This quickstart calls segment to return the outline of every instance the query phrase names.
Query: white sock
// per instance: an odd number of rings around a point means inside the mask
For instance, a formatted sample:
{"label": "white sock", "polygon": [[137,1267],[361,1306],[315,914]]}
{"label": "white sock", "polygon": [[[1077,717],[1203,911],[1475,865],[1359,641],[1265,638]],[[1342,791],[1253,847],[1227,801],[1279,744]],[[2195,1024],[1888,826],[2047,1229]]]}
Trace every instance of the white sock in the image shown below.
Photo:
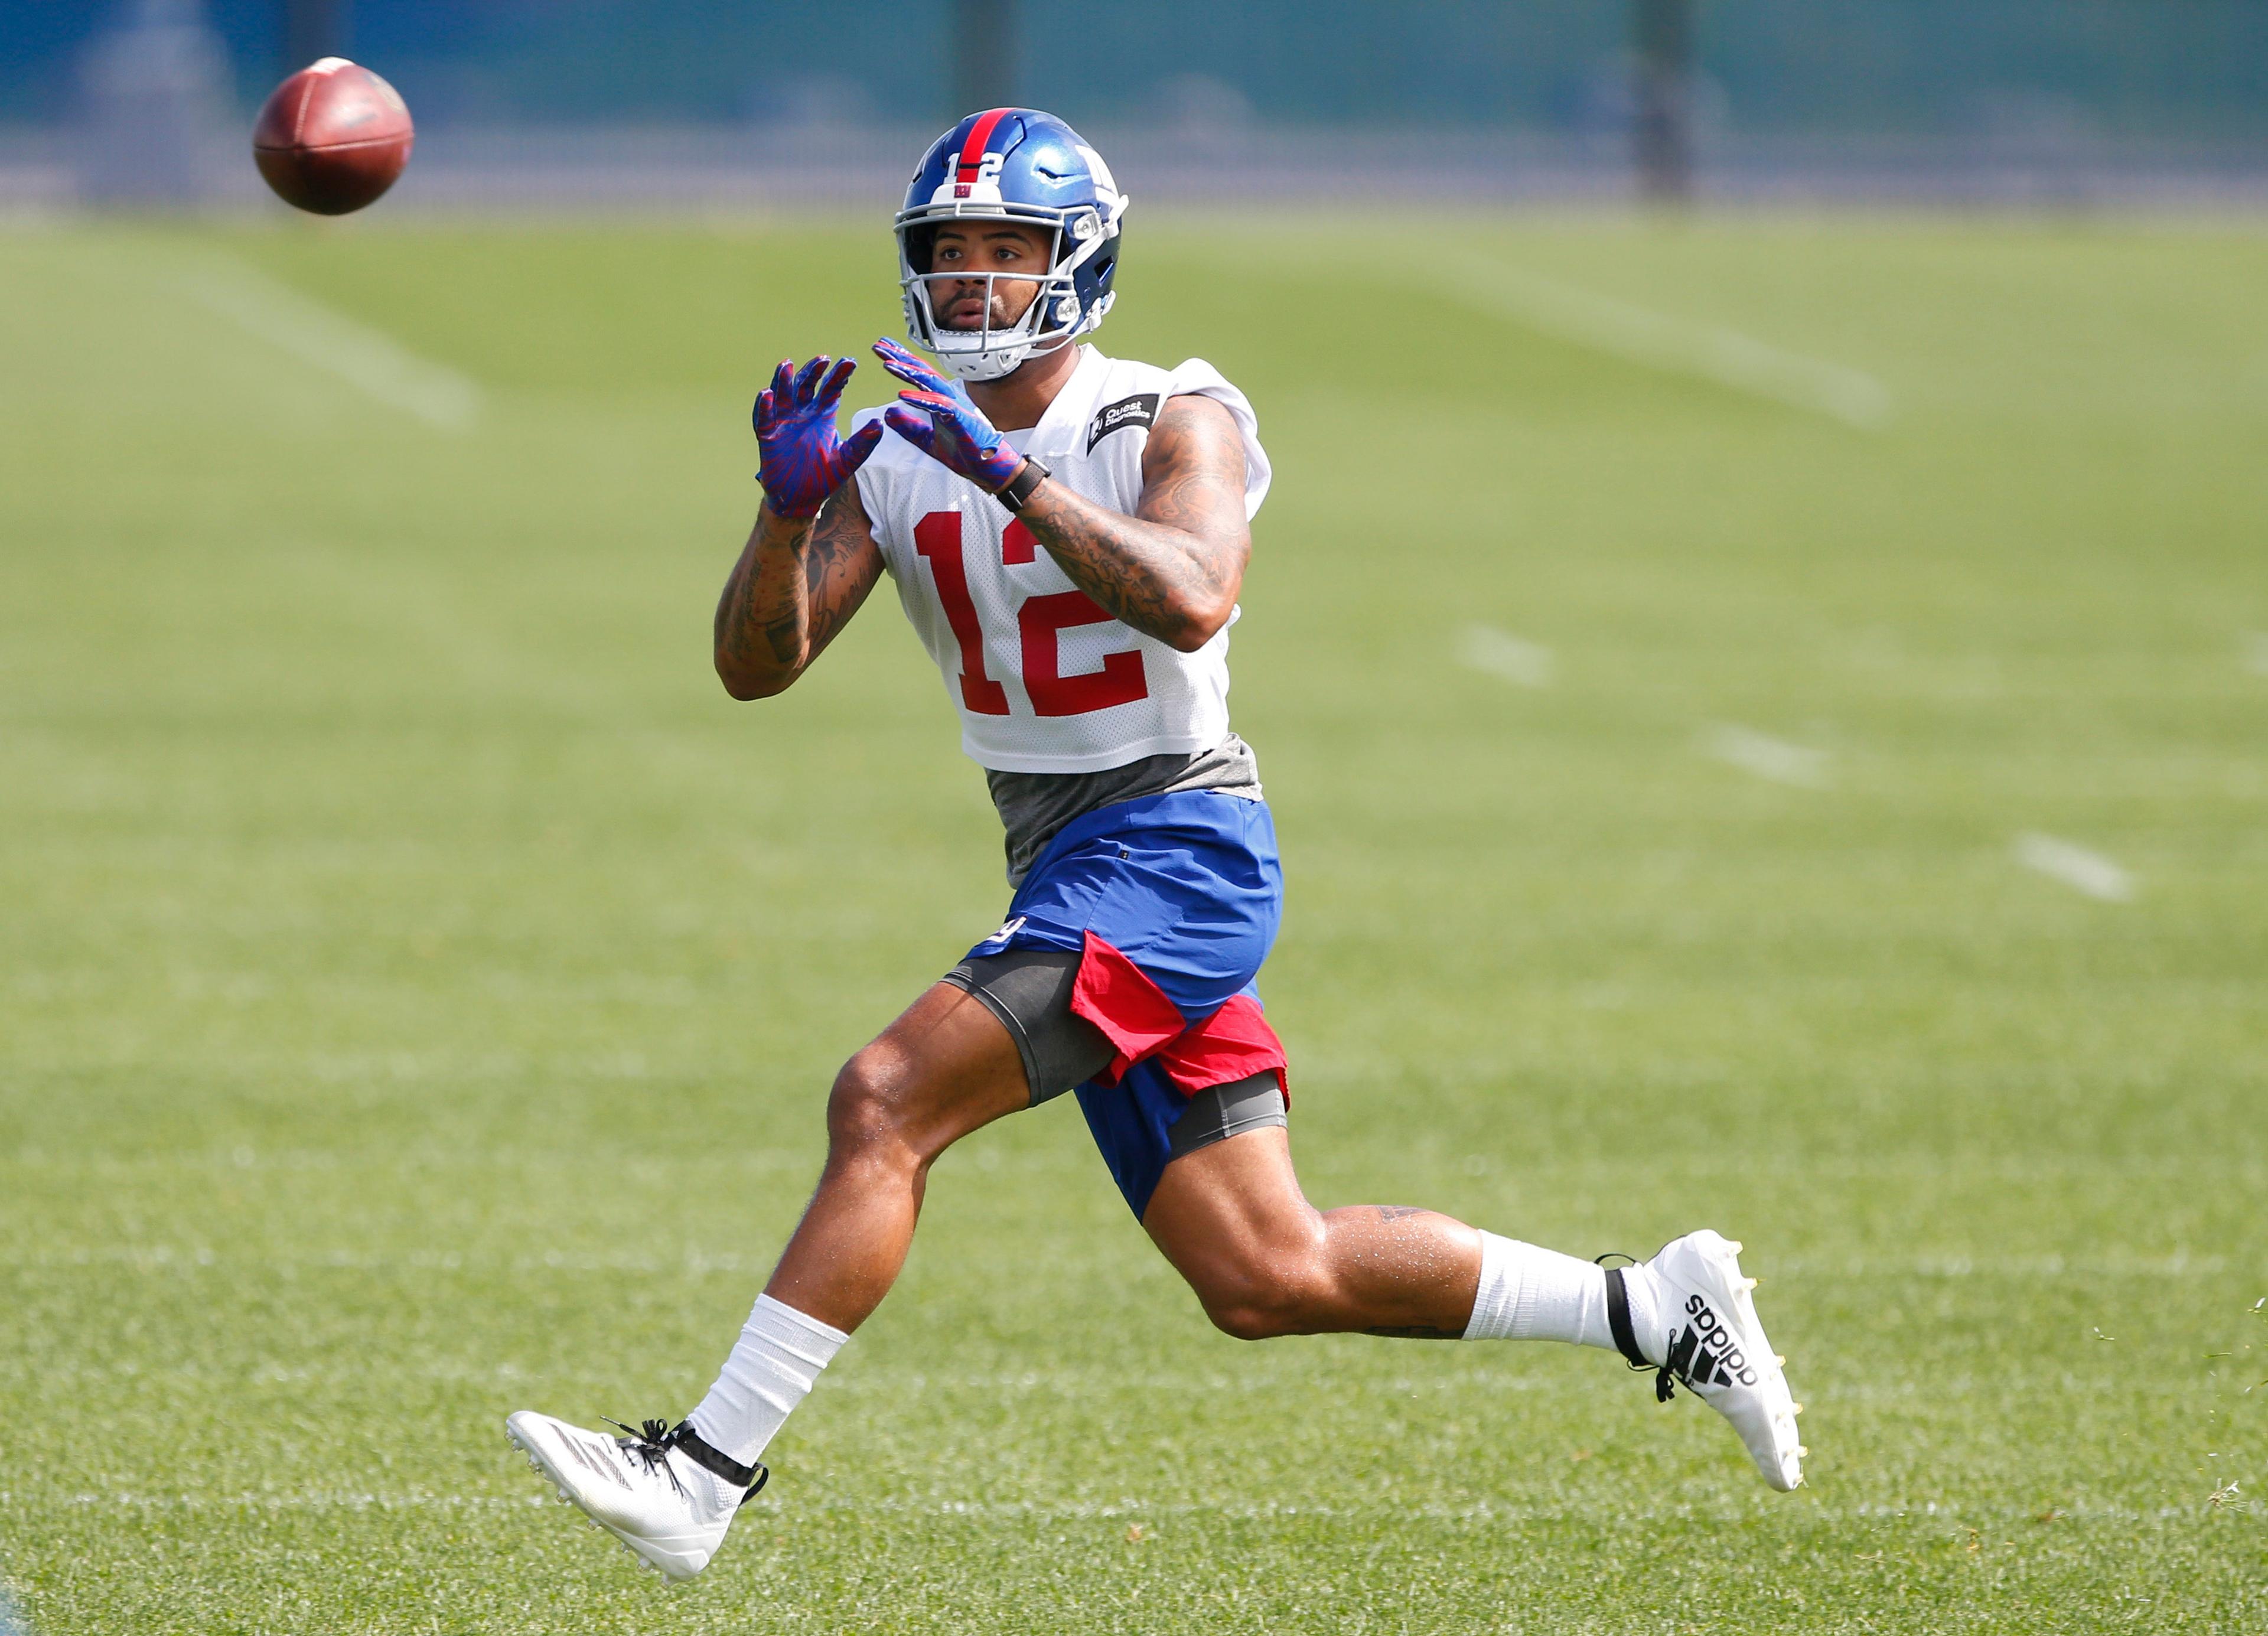
{"label": "white sock", "polygon": [[848,1336],[766,1295],[760,1295],[716,1382],[688,1418],[701,1438],[740,1464],[754,1464],[793,1409],[803,1400]]}
{"label": "white sock", "polygon": [[[1475,1305],[1463,1338],[1469,1340],[1508,1338],[1550,1339],[1616,1351],[1607,1313],[1605,1272],[1598,1264],[1483,1231],[1482,1270]],[[1642,1264],[1624,1270],[1633,1335],[1642,1353],[1658,1360],[1663,1353],[1662,1318],[1653,1278]]]}

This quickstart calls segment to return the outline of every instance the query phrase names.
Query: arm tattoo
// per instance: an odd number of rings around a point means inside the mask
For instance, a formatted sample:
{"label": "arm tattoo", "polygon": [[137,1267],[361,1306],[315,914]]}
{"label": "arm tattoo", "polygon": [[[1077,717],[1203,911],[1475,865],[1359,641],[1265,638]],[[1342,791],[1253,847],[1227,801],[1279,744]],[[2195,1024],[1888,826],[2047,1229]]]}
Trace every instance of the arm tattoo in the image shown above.
{"label": "arm tattoo", "polygon": [[1362,1332],[1373,1336],[1385,1338],[1436,1340],[1456,1340],[1463,1338],[1463,1331],[1446,1330],[1423,1325],[1409,1326],[1383,1326],[1368,1328]]}
{"label": "arm tattoo", "polygon": [[811,664],[863,603],[881,573],[882,563],[853,482],[844,483],[809,523],[762,512],[718,602],[714,631],[718,670],[737,694],[742,682],[754,696],[784,689]]}
{"label": "arm tattoo", "polygon": [[1246,469],[1241,433],[1226,410],[1209,399],[1186,395],[1169,399],[1144,452],[1145,490],[1135,517],[1123,516],[1075,494],[1061,483],[1042,483],[1021,514],[1022,520],[1076,585],[1114,616],[1143,633],[1189,650],[1200,645],[1224,624],[1235,601],[1250,549],[1244,501]]}

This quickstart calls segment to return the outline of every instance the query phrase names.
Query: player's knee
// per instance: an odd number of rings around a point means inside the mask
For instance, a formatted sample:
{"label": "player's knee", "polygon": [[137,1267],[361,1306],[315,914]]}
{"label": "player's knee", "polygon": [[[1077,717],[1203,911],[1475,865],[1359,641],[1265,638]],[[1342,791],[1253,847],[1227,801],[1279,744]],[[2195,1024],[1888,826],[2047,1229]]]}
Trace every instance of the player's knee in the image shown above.
{"label": "player's knee", "polygon": [[1298,1332],[1287,1321],[1288,1315],[1263,1303],[1240,1301],[1229,1304],[1204,1303],[1206,1315],[1219,1330],[1238,1340],[1256,1341],[1277,1338]]}
{"label": "player's knee", "polygon": [[1236,1338],[1253,1341],[1329,1329],[1325,1312],[1329,1304],[1324,1282],[1302,1256],[1266,1256],[1211,1270],[1191,1282],[1206,1315],[1219,1330]]}
{"label": "player's knee", "polygon": [[862,1049],[841,1067],[831,1088],[828,1106],[828,1123],[831,1156],[843,1159],[904,1147],[908,1135],[903,1066],[887,1048],[877,1043]]}

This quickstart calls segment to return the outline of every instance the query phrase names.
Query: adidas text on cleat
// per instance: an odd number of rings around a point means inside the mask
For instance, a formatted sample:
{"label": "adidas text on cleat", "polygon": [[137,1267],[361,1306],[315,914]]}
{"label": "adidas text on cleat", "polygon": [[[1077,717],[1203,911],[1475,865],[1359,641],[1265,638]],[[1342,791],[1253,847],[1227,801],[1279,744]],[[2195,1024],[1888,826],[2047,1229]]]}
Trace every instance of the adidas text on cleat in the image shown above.
{"label": "adidas text on cleat", "polygon": [[1660,1357],[1642,1350],[1633,1332],[1622,1271],[1608,1271],[1608,1313],[1616,1345],[1634,1366],[1656,1372],[1658,1396],[1667,1402],[1681,1383],[1730,1420],[1768,1484],[1777,1490],[1792,1491],[1803,1481],[1796,1417],[1799,1411],[1783,1373],[1785,1360],[1774,1352],[1758,1320],[1750,1292],[1758,1281],[1743,1276],[1738,1264],[1739,1244],[1705,1228],[1673,1241],[1630,1276],[1652,1276],[1666,1333]]}
{"label": "adidas text on cleat", "polygon": [[768,1475],[763,1466],[742,1467],[701,1440],[686,1421],[671,1429],[659,1420],[646,1420],[640,1431],[620,1436],[587,1430],[545,1415],[522,1410],[506,1419],[507,1438],[557,1490],[561,1500],[578,1505],[593,1524],[614,1535],[639,1561],[673,1581],[690,1580],[708,1564],[719,1546],[738,1507],[761,1490]]}

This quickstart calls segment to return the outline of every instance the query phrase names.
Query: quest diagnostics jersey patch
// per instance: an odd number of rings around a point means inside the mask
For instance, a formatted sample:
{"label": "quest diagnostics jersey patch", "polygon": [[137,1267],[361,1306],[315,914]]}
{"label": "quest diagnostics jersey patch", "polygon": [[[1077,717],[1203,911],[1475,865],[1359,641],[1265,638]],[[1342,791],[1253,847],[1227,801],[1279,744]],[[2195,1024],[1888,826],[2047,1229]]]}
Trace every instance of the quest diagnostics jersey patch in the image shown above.
{"label": "quest diagnostics jersey patch", "polygon": [[1102,438],[1113,432],[1130,426],[1151,427],[1154,423],[1161,405],[1161,394],[1138,394],[1103,406],[1090,421],[1086,447],[1090,453]]}

